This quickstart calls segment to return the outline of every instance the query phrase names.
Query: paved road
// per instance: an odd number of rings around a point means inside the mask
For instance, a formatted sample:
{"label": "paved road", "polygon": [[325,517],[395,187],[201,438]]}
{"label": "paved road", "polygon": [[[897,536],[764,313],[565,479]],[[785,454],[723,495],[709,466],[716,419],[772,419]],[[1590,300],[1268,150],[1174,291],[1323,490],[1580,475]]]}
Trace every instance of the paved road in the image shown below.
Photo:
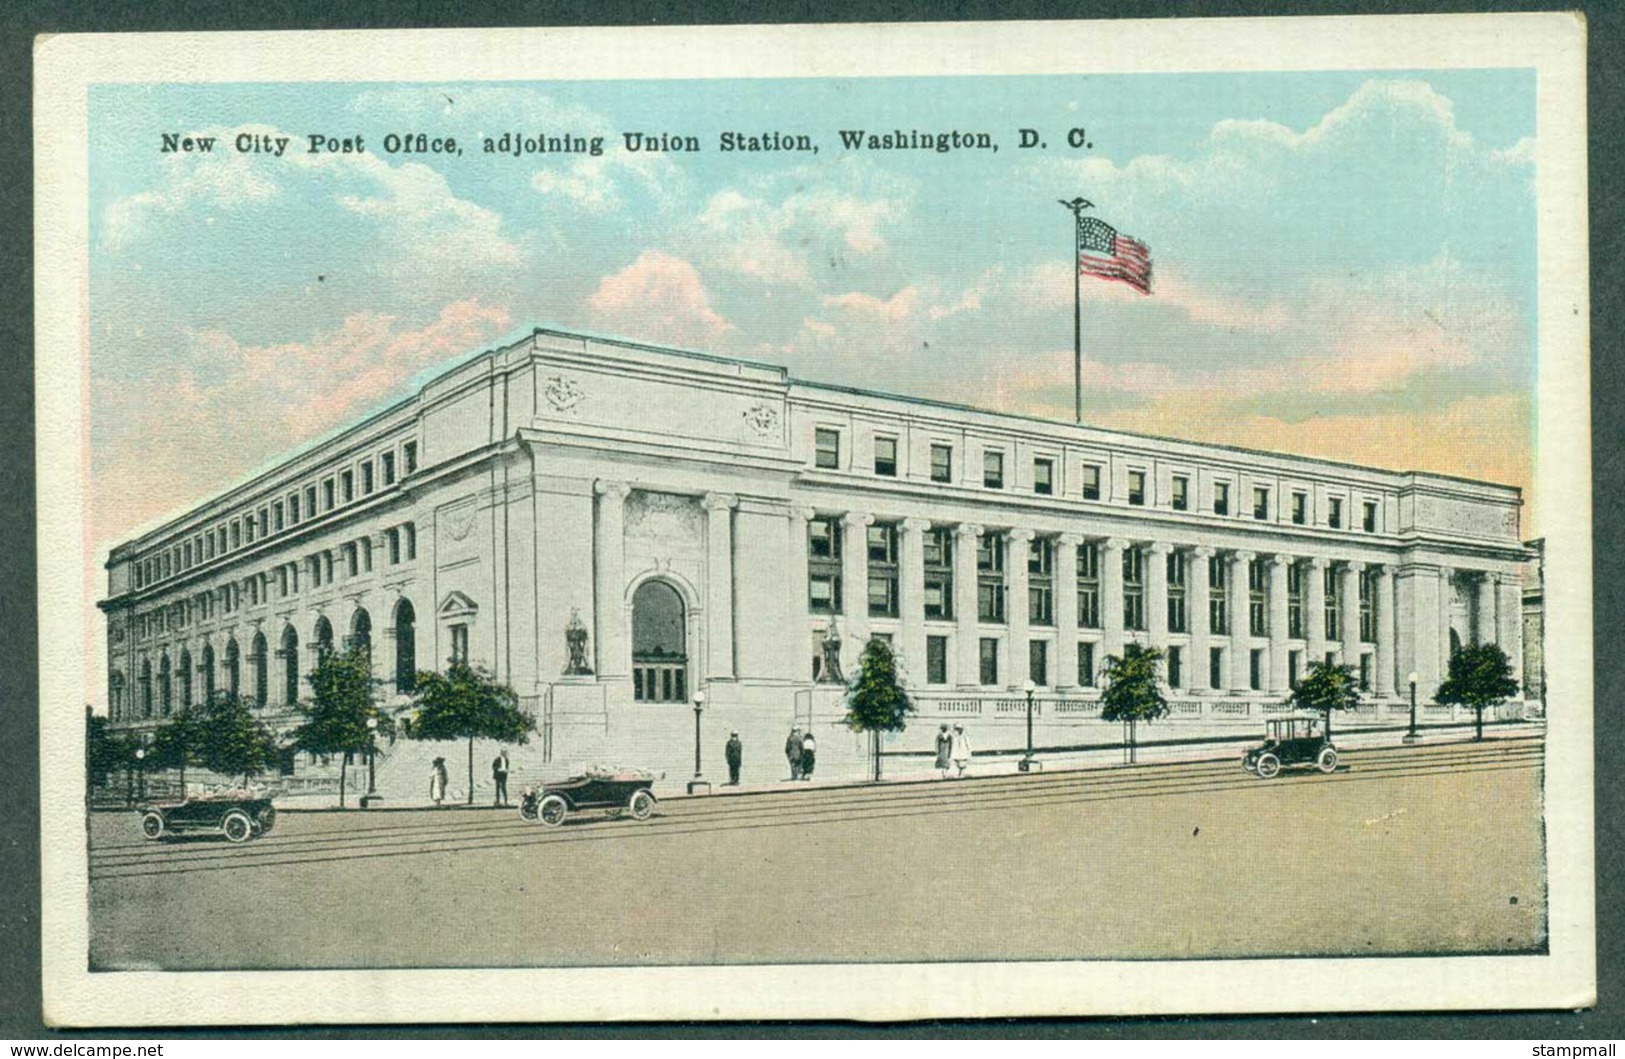
{"label": "paved road", "polygon": [[583,815],[554,830],[491,810],[283,814],[273,834],[239,848],[210,838],[147,844],[132,814],[97,814],[91,823],[92,965],[96,969],[595,965],[660,963],[1184,957],[1530,951],[1543,945],[1545,926],[1540,800],[1542,746],[1536,739],[1349,752],[1336,775],[1301,773],[1259,782],[1232,763],[1198,763],[669,801],[646,823]]}

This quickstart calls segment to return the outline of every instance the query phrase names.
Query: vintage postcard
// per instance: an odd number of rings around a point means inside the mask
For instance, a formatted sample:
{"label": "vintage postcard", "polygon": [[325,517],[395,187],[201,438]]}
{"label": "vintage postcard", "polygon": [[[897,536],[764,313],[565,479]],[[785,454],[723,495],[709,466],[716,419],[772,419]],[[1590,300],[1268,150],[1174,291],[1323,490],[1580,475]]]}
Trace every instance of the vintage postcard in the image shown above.
{"label": "vintage postcard", "polygon": [[1574,1007],[1594,1001],[1584,23],[1551,14],[1241,21],[53,37],[37,42],[38,336],[46,1017],[56,1025],[693,1018],[837,1018]]}

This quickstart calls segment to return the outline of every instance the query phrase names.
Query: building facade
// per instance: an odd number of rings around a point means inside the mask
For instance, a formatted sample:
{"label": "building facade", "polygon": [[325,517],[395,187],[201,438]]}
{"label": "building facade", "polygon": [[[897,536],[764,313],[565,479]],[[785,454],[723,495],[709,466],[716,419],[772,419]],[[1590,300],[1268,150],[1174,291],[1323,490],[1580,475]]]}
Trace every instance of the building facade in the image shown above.
{"label": "building facade", "polygon": [[[454,366],[403,401],[112,551],[108,564],[108,708],[118,725],[148,725],[218,689],[237,690],[277,718],[305,693],[302,680],[322,650],[367,643],[390,702],[400,704],[414,672],[458,655],[482,663],[563,728],[614,734],[618,721],[693,701],[788,720],[806,713],[839,664],[849,674],[870,637],[889,637],[921,701],[1004,699],[1033,683],[1055,702],[1090,700],[1106,659],[1132,640],[1164,649],[1169,697],[1187,709],[1221,713],[1231,704],[1283,699],[1315,659],[1354,665],[1376,700],[1402,701],[1412,673],[1425,700],[1440,683],[1453,645],[1499,642],[1518,668],[1524,662],[1519,491],[1502,485],[1124,433],[794,380],[779,367],[544,329]],[[570,625],[586,629],[585,652],[571,665]]]}

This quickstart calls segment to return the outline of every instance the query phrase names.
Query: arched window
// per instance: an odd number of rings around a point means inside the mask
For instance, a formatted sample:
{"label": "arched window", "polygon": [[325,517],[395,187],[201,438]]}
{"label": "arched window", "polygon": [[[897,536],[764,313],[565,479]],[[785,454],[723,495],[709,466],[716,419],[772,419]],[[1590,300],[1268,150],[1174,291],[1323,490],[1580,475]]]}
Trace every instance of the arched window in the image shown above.
{"label": "arched window", "polygon": [[150,719],[153,714],[153,707],[154,701],[151,666],[150,659],[143,658],[142,662],[139,680],[140,684],[142,715],[143,719]]}
{"label": "arched window", "polygon": [[331,622],[323,615],[316,622],[314,633],[319,658],[325,658],[333,653],[334,637]]}
{"label": "arched window", "polygon": [[201,656],[200,671],[203,677],[203,696],[205,701],[209,701],[214,698],[216,690],[215,665],[215,655],[211,644],[205,643]]}
{"label": "arched window", "polygon": [[299,697],[299,638],[293,627],[289,624],[283,632],[279,657],[284,660],[284,675],[283,704],[290,706],[296,704]]}
{"label": "arched window", "polygon": [[192,691],[191,655],[188,649],[183,648],[179,657],[180,704],[184,709],[193,706]]}
{"label": "arched window", "polygon": [[685,610],[682,598],[673,586],[665,581],[651,580],[639,586],[633,597],[633,658],[634,698],[639,701],[687,701],[687,640]]}
{"label": "arched window", "polygon": [[397,606],[395,614],[396,649],[396,671],[395,675],[397,690],[402,693],[409,693],[415,688],[415,611],[409,600],[402,599]]}
{"label": "arched window", "polygon": [[167,652],[161,656],[159,675],[159,694],[160,708],[162,716],[169,716],[172,704],[172,669],[170,659]]}
{"label": "arched window", "polygon": [[352,619],[350,636],[347,645],[352,648],[360,648],[367,656],[370,664],[372,646],[371,637],[371,623],[370,616],[364,608],[358,608]]}
{"label": "arched window", "polygon": [[256,632],[251,645],[251,662],[254,672],[254,700],[262,707],[268,705],[268,685],[269,681],[268,662],[268,644],[263,632]]}
{"label": "arched window", "polygon": [[225,662],[226,686],[230,695],[234,697],[241,695],[240,667],[241,669],[240,650],[236,640],[232,637],[228,639],[225,650]]}

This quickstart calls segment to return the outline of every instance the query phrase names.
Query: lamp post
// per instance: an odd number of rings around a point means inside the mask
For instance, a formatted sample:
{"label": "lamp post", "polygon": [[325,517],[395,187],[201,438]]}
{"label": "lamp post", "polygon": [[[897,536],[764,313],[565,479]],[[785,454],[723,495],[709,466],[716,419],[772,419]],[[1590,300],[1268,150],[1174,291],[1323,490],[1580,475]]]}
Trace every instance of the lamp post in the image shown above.
{"label": "lamp post", "polygon": [[693,697],[695,724],[695,771],[693,779],[687,784],[687,790],[690,795],[701,793],[710,794],[710,784],[702,778],[701,719],[707,695],[702,691],[696,691]]}
{"label": "lamp post", "polygon": [[362,799],[363,808],[369,807],[372,800],[376,799],[375,784],[376,732],[378,725],[378,719],[376,715],[368,716],[366,724],[368,731],[367,759],[368,763],[368,782],[366,795]]}
{"label": "lamp post", "polygon": [[144,760],[146,756],[146,750],[144,745],[138,747],[135,752],[135,756],[137,764],[138,788],[138,801],[146,802],[145,775]]}
{"label": "lamp post", "polygon": [[1023,684],[1026,703],[1026,746],[1025,755],[1018,764],[1018,770],[1022,772],[1041,771],[1042,765],[1034,758],[1033,735],[1034,697],[1037,686],[1031,679]]}
{"label": "lamp post", "polygon": [[1409,725],[1408,730],[1402,741],[1408,744],[1417,742],[1419,738],[1417,727],[1417,700],[1416,695],[1418,679],[1418,673],[1412,672],[1407,677],[1409,688]]}

